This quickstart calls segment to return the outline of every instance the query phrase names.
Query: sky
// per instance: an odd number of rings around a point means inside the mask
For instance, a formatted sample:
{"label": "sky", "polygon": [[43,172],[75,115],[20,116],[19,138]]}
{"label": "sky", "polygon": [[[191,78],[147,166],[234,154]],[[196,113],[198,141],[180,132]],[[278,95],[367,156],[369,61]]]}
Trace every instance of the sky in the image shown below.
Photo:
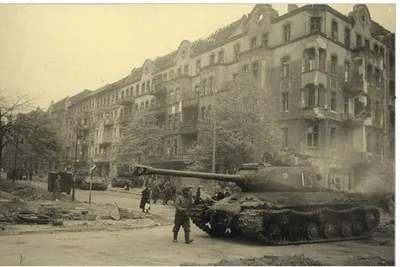
{"label": "sky", "polygon": [[[218,29],[238,19],[252,11],[255,4],[114,4],[46,5],[0,4],[0,90],[23,93],[35,97],[35,104],[46,109],[52,100],[57,101],[67,96],[72,96],[85,89],[94,90],[127,76],[133,68],[142,66],[146,59],[154,59],[176,50],[183,40],[194,41],[199,38],[206,37]],[[390,31],[395,32],[395,4],[367,4],[373,20],[374,20]],[[352,10],[354,4],[329,4],[333,8],[346,15]],[[281,15],[287,12],[287,4],[271,4]]]}

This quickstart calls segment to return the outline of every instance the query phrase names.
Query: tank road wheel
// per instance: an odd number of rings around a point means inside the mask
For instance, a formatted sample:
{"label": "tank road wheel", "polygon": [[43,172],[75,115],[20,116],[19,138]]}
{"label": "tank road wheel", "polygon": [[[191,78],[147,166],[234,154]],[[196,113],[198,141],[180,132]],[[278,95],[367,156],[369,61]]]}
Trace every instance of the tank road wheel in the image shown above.
{"label": "tank road wheel", "polygon": [[340,222],[339,227],[340,235],[343,237],[350,237],[353,235],[352,228],[352,224],[346,221],[342,221],[344,222]]}
{"label": "tank road wheel", "polygon": [[322,230],[324,234],[327,239],[332,239],[336,237],[338,232],[337,230],[337,226],[332,222],[327,221],[322,227]]}
{"label": "tank road wheel", "polygon": [[294,225],[290,225],[288,229],[289,240],[292,241],[296,241],[301,239],[302,233],[302,228],[300,226]]}
{"label": "tank road wheel", "polygon": [[353,235],[357,237],[362,235],[364,231],[364,228],[361,222],[357,221],[355,221],[354,223],[353,221],[352,227],[352,231]]}
{"label": "tank road wheel", "polygon": [[282,237],[282,233],[280,227],[278,225],[274,224],[273,224],[268,227],[268,237],[272,240],[277,242],[281,241]]}
{"label": "tank road wheel", "polygon": [[287,212],[280,214],[277,219],[278,219],[278,224],[281,225],[285,225],[289,224],[290,218],[290,214]]}
{"label": "tank road wheel", "polygon": [[369,211],[367,212],[366,213],[364,218],[365,222],[365,226],[366,225],[368,229],[372,229],[378,226],[379,224],[380,219],[379,214],[378,212]]}
{"label": "tank road wheel", "polygon": [[305,232],[307,239],[312,240],[317,240],[319,237],[319,229],[316,223],[307,223],[305,227]]}

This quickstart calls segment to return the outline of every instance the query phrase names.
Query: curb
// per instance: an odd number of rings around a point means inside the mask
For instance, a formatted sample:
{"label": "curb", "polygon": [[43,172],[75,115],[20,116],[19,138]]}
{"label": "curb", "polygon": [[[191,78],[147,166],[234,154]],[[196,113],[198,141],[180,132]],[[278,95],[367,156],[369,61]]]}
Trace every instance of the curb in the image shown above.
{"label": "curb", "polygon": [[1,232],[0,231],[0,236],[11,236],[15,235],[34,234],[48,234],[63,233],[86,232],[92,232],[96,231],[101,232],[105,231],[110,232],[118,232],[122,230],[128,230],[149,229],[171,225],[170,223],[164,224],[160,224],[154,223],[156,224],[146,225],[127,226],[116,228],[108,227],[78,228],[74,228],[70,229],[66,228],[59,228],[40,230],[15,231],[7,232],[7,229]]}

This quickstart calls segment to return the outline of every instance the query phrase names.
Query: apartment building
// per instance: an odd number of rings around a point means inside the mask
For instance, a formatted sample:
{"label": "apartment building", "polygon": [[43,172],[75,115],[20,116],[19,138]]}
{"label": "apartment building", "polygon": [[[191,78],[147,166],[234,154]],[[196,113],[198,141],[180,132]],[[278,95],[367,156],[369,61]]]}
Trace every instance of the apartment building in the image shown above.
{"label": "apartment building", "polygon": [[207,38],[192,42],[184,40],[175,51],[153,60],[147,59],[141,67],[133,69],[127,77],[97,90],[76,96],[74,101],[61,100],[48,110],[53,116],[65,118],[63,125],[66,139],[65,158],[73,158],[76,142],[71,136],[78,136],[77,153],[80,162],[97,163],[101,174],[108,175],[115,171],[113,160],[115,145],[119,140],[121,127],[145,111],[150,112],[158,119],[159,125],[165,129],[165,143],[163,152],[146,163],[156,166],[181,169],[185,167],[184,161],[187,150],[195,144],[198,135],[197,118],[204,117],[212,103],[211,91],[220,89],[225,83],[234,81],[242,71],[250,75],[267,91],[272,92],[278,100],[275,107],[282,112],[280,120],[283,129],[282,146],[291,147],[300,152],[312,155],[324,174],[326,184],[331,178],[340,189],[352,189],[357,178],[357,169],[370,158],[374,162],[394,159],[394,105],[395,89],[394,35],[372,20],[366,5],[355,5],[353,11],[346,16],[326,5],[307,5],[300,8],[289,4],[288,13],[281,15],[268,4],[255,5],[253,11],[227,26],[218,30]]}

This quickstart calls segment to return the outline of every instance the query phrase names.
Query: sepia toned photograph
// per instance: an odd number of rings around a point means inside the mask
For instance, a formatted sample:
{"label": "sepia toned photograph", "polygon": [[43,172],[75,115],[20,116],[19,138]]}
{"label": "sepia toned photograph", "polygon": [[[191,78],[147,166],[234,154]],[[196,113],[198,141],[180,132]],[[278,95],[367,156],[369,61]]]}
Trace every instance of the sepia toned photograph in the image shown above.
{"label": "sepia toned photograph", "polygon": [[231,266],[395,266],[395,43],[396,3],[366,3],[185,3],[4,3],[0,8],[0,266],[36,265],[77,266],[116,265]]}

